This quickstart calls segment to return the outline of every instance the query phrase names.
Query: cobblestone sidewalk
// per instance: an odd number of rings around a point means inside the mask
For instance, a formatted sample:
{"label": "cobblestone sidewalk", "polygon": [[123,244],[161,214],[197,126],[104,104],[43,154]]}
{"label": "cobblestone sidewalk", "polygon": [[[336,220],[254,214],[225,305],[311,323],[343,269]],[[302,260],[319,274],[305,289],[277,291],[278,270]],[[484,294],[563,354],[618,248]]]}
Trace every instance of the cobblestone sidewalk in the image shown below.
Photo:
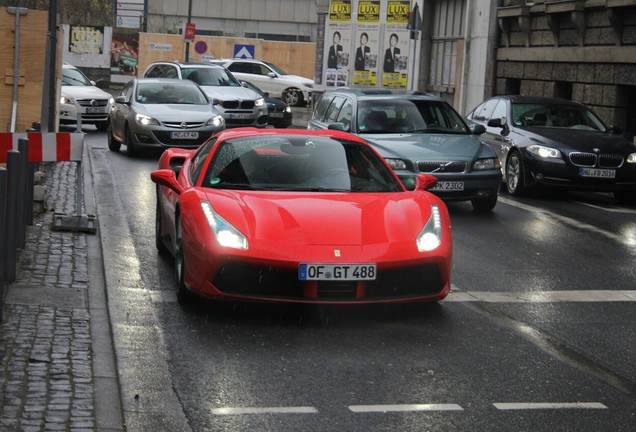
{"label": "cobblestone sidewalk", "polygon": [[42,164],[40,169],[46,173],[45,181],[48,191],[48,211],[34,214],[33,225],[28,227],[25,249],[19,252],[16,282],[5,286],[6,296],[0,342],[0,364],[2,376],[0,383],[0,430],[7,431],[96,431],[95,389],[93,365],[94,349],[91,338],[91,324],[88,300],[89,281],[87,259],[87,233],[50,230],[55,212],[73,214],[75,207],[75,190],[76,162],[59,162]]}

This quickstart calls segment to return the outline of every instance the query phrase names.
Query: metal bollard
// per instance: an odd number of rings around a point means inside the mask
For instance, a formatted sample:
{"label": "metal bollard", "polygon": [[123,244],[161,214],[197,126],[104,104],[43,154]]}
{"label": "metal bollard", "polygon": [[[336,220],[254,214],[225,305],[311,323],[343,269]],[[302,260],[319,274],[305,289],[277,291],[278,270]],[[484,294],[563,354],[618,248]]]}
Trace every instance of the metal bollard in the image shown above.
{"label": "metal bollard", "polygon": [[9,150],[7,153],[7,166],[6,209],[6,241],[5,280],[10,283],[16,280],[16,268],[17,262],[16,255],[17,249],[16,242],[18,221],[19,199],[18,195],[19,177],[19,165],[20,153],[16,150]]}
{"label": "metal bollard", "polygon": [[31,226],[33,223],[33,198],[34,176],[34,171],[33,166],[29,161],[29,142],[28,138],[18,138],[18,149],[21,154],[21,173],[23,180],[22,186],[23,190],[22,194],[24,207],[23,212],[25,225]]}
{"label": "metal bollard", "polygon": [[4,295],[4,286],[7,250],[6,249],[6,238],[7,226],[5,222],[6,206],[6,199],[5,195],[6,187],[6,181],[7,173],[5,168],[0,167],[0,325],[3,321]]}
{"label": "metal bollard", "polygon": [[28,202],[27,201],[28,155],[28,139],[23,138],[19,138],[18,143],[19,158],[18,177],[18,203],[17,224],[16,228],[17,232],[16,244],[18,249],[24,249],[26,242],[27,209]]}

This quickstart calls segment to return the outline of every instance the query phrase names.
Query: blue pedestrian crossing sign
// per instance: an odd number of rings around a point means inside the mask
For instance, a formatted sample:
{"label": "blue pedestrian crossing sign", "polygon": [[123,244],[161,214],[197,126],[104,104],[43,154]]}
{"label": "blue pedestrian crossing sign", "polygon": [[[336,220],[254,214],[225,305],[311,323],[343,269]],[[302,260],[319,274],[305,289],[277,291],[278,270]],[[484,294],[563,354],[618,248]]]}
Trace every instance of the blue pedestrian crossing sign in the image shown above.
{"label": "blue pedestrian crossing sign", "polygon": [[234,44],[234,58],[250,59],[254,59],[255,49],[255,45]]}

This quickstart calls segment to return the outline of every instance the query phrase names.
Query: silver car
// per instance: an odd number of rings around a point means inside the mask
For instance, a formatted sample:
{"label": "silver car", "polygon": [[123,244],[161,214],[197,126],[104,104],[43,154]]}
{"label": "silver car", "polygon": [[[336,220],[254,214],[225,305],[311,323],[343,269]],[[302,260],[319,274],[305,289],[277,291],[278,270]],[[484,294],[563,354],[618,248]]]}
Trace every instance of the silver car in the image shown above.
{"label": "silver car", "polygon": [[191,80],[200,85],[211,100],[213,104],[225,120],[227,128],[240,127],[266,127],[268,120],[268,109],[263,97],[251,90],[242,86],[230,71],[221,66],[214,64],[188,63],[162,61],[149,64],[143,74],[143,78],[175,78]]}
{"label": "silver car", "polygon": [[225,120],[211,104],[209,99],[200,87],[192,81],[173,79],[133,79],[127,83],[116,98],[111,111],[108,132],[108,148],[113,151],[119,151],[122,144],[126,145],[128,156],[135,156],[143,149],[163,149],[171,147],[196,148],[217,132],[225,128]]}

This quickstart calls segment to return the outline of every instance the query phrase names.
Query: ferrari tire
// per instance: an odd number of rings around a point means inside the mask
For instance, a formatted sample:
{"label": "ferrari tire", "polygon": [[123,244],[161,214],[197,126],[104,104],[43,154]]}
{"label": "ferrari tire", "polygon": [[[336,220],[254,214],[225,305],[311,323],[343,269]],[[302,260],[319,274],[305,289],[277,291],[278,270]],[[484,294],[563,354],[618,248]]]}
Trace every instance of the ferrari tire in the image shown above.
{"label": "ferrari tire", "polygon": [[298,106],[302,105],[304,101],[303,94],[300,90],[293,88],[284,91],[283,99],[288,105],[293,106]]}
{"label": "ferrari tire", "polygon": [[180,304],[188,302],[192,296],[185,284],[185,266],[181,232],[181,224],[179,218],[176,221],[176,234],[175,257],[174,256],[176,282],[175,285],[176,290],[175,292],[177,300]]}
{"label": "ferrari tire", "polygon": [[474,199],[470,200],[475,212],[488,212],[493,210],[496,205],[498,198],[496,194],[485,198]]}
{"label": "ferrari tire", "polygon": [[116,152],[120,151],[121,147],[121,143],[115,139],[112,129],[112,126],[109,122],[107,132],[107,141],[109,150]]}
{"label": "ferrari tire", "polygon": [[169,251],[164,243],[161,235],[162,229],[161,207],[159,202],[160,198],[159,190],[159,186],[157,186],[156,201],[156,206],[155,229],[155,244],[157,249],[160,254],[165,254]]}
{"label": "ferrari tire", "polygon": [[125,130],[125,143],[127,147],[127,154],[128,156],[133,158],[138,156],[138,152],[134,144],[132,134],[128,125],[126,125]]}
{"label": "ferrari tire", "polygon": [[519,196],[523,195],[526,189],[525,180],[525,175],[521,155],[518,151],[514,151],[507,157],[506,168],[506,185],[508,193],[513,196]]}

